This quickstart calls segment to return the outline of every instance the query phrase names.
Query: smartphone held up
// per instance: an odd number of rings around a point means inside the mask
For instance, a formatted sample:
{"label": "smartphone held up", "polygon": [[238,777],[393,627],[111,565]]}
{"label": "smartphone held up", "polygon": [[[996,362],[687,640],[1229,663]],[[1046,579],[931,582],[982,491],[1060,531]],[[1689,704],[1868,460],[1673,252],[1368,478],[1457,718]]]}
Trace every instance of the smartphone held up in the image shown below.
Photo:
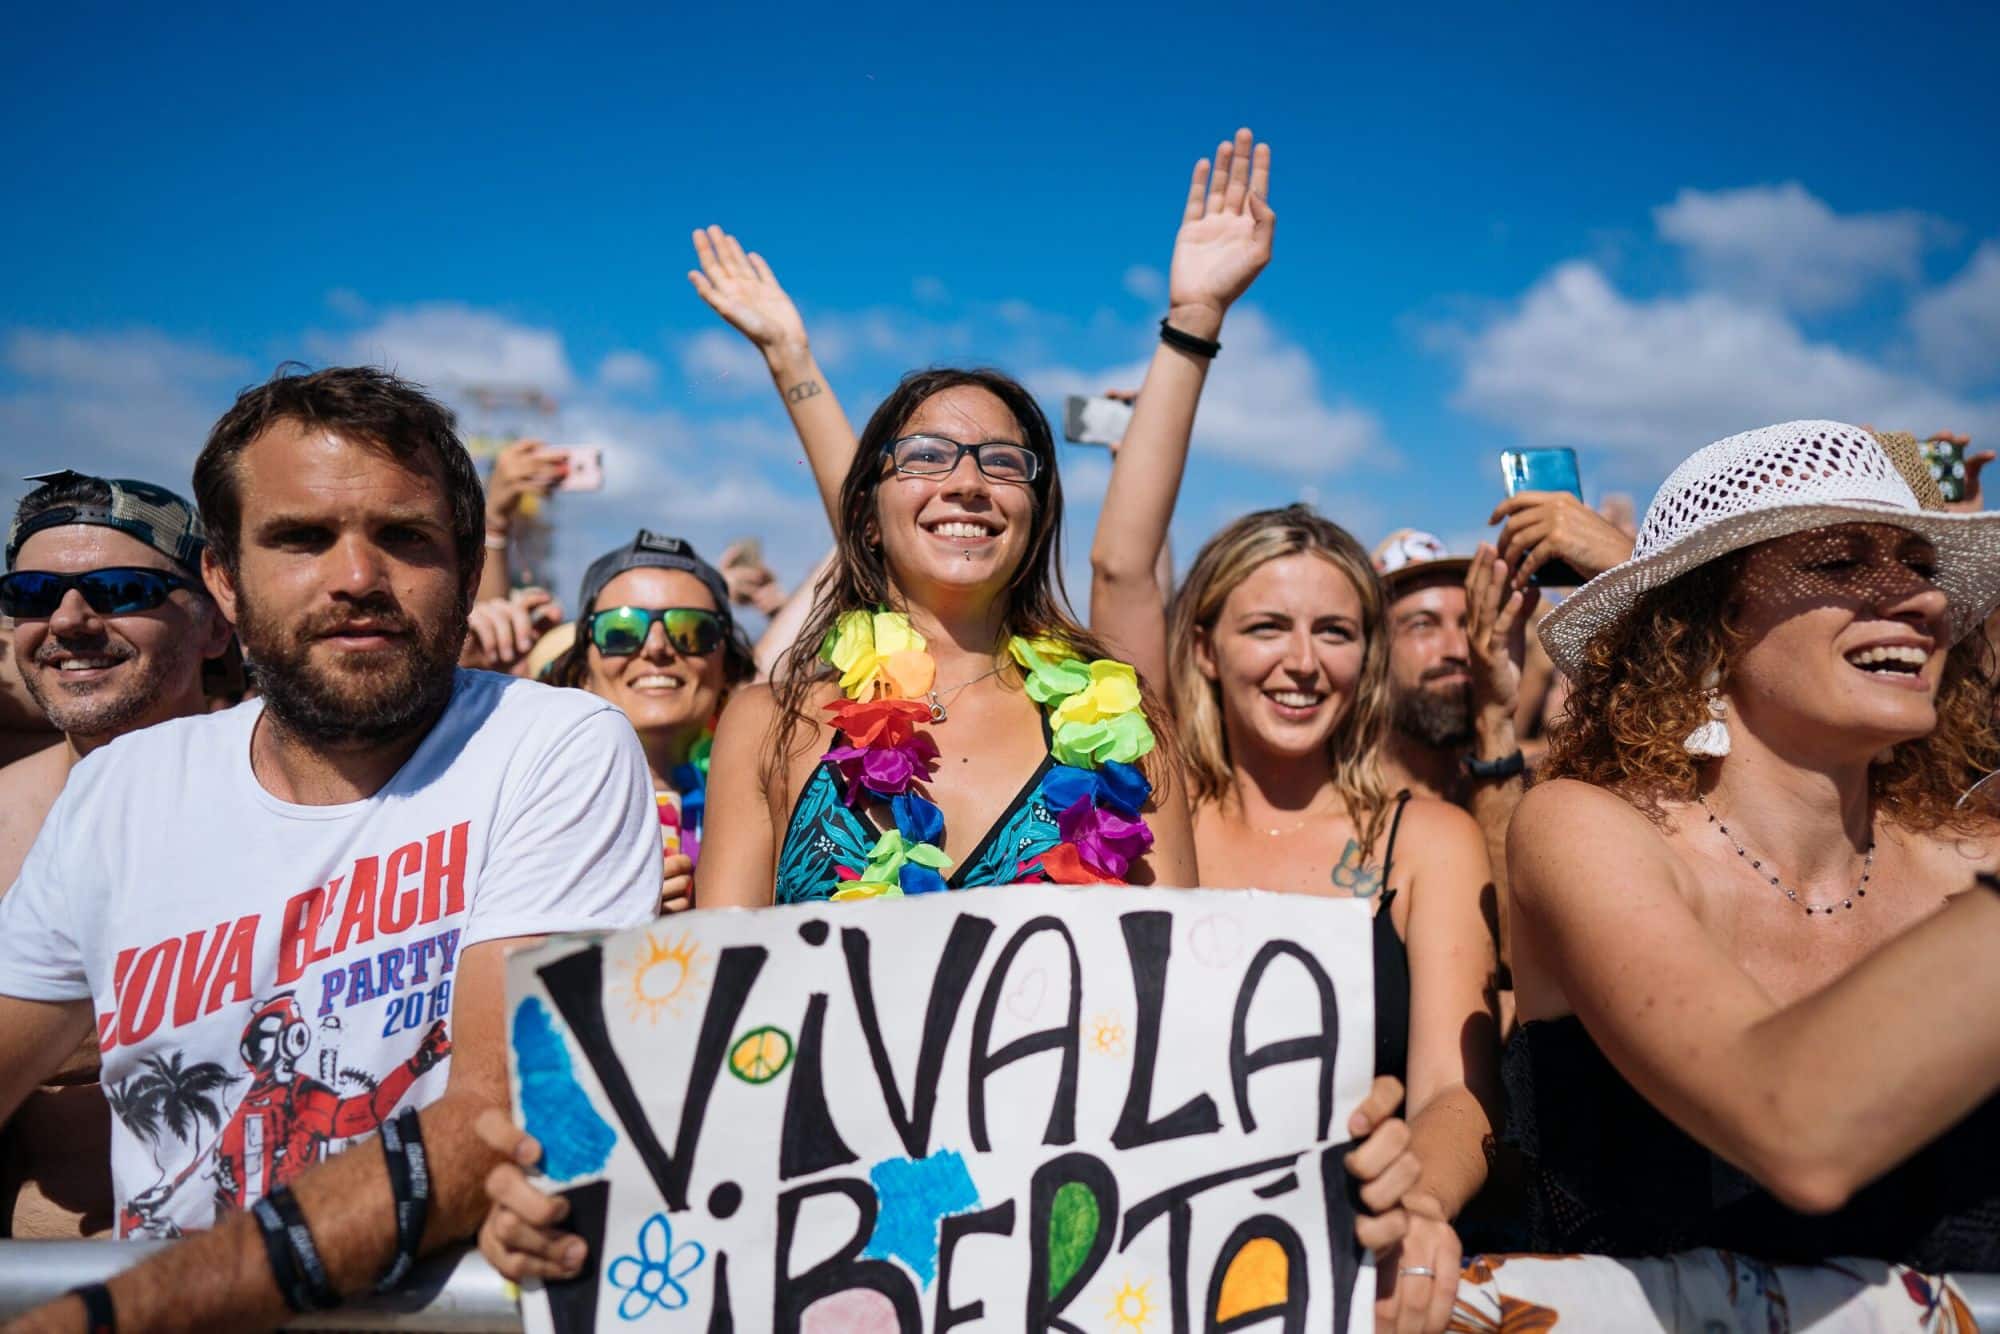
{"label": "smartphone held up", "polygon": [[557,491],[580,492],[602,491],[604,485],[603,462],[603,449],[597,446],[570,446],[559,448],[557,452],[562,456],[563,475],[556,487]]}
{"label": "smartphone held up", "polygon": [[1113,447],[1121,442],[1129,426],[1134,410],[1133,403],[1124,399],[1105,395],[1090,396],[1070,395],[1065,400],[1064,425],[1065,439],[1072,443]]}

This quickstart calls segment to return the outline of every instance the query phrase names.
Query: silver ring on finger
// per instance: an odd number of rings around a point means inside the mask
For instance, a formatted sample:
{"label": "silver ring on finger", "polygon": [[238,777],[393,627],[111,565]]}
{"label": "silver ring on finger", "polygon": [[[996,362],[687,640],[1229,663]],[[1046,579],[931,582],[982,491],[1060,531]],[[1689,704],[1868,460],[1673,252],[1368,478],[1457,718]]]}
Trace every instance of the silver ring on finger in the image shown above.
{"label": "silver ring on finger", "polygon": [[1403,1276],[1431,1278],[1435,1276],[1435,1271],[1427,1266],[1409,1266],[1399,1268],[1398,1273]]}

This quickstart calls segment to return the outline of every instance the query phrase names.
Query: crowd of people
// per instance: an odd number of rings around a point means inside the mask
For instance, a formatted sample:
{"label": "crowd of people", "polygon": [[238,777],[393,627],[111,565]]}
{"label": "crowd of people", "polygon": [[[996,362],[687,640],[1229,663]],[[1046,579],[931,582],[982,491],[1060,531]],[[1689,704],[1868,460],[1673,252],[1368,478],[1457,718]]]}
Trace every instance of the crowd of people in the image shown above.
{"label": "crowd of people", "polygon": [[[2000,1269],[2000,978],[1987,965],[2000,916],[2000,819],[1965,793],[2000,764],[1993,613],[2000,602],[2000,515],[1942,501],[1911,440],[1826,420],[1769,425],[1693,451],[1636,524],[1563,492],[1519,492],[1492,512],[1496,540],[1466,554],[1405,528],[1373,550],[1303,503],[1241,516],[1207,539],[1177,581],[1160,570],[1204,383],[1230,312],[1272,257],[1271,152],[1244,130],[1194,167],[1169,268],[1167,312],[1092,538],[1090,619],[1077,618],[1062,587],[1063,486],[1050,424],[1026,388],[990,368],[914,371],[853,431],[771,266],[716,227],[694,234],[696,293],[763,354],[826,504],[832,550],[789,595],[749,549],[708,562],[682,539],[645,530],[591,562],[573,604],[513,587],[508,558],[521,501],[559,479],[562,455],[530,441],[504,451],[483,484],[443,407],[420,387],[371,367],[289,368],[241,395],[210,432],[187,487],[61,472],[33,478],[6,540],[6,764],[0,778],[0,1112],[9,1235],[177,1237],[179,1245],[28,1316],[22,1329],[196,1329],[273,1322],[397,1280],[419,1254],[471,1237],[510,1278],[566,1277],[586,1259],[508,1109],[501,959],[549,932],[626,927],[696,906],[761,908],[1035,882],[1246,888],[1366,900],[1374,912],[1375,1084],[1351,1124],[1359,1243],[1377,1257],[1379,1329],[1473,1328],[1460,1283],[1495,1282],[1494,1254],[1739,1255],[1793,1267],[1867,1258],[1923,1275]],[[1546,606],[1537,571],[1560,561],[1585,583]]]}

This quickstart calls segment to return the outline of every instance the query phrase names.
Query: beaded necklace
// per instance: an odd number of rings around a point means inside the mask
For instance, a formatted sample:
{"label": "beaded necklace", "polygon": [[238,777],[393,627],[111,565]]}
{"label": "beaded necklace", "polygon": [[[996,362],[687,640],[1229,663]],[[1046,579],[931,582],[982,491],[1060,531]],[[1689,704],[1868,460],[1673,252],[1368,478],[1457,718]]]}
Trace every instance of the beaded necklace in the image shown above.
{"label": "beaded necklace", "polygon": [[[943,851],[944,817],[918,787],[935,772],[939,751],[924,725],[941,720],[942,708],[934,707],[936,663],[904,612],[852,611],[839,617],[821,645],[820,657],[839,672],[843,699],[826,707],[840,741],[822,756],[842,780],[845,801],[852,809],[874,801],[888,803],[895,826],[882,832],[861,865],[837,864],[835,901],[943,892],[952,862]],[[1049,715],[1053,764],[1041,787],[1058,818],[1059,844],[1019,864],[1020,875],[1071,884],[1122,883],[1131,863],[1150,847],[1154,837],[1139,813],[1152,787],[1134,764],[1155,746],[1133,667],[1109,659],[1085,662],[1059,640],[1014,636],[1007,642],[1009,654],[1025,673],[1025,692]]]}

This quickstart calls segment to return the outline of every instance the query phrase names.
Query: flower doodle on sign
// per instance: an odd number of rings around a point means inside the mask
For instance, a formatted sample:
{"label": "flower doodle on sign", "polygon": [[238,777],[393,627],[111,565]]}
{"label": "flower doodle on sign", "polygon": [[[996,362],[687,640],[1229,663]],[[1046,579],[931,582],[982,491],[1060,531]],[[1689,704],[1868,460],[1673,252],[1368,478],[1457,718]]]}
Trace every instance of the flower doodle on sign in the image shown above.
{"label": "flower doodle on sign", "polygon": [[630,1322],[644,1318],[656,1306],[666,1310],[680,1310],[689,1304],[690,1296],[682,1281],[701,1265],[707,1253],[701,1243],[691,1240],[675,1247],[671,1225],[665,1213],[655,1212],[642,1227],[637,1239],[638,1255],[621,1255],[612,1262],[607,1275],[609,1283],[625,1293],[618,1306],[620,1319]]}

